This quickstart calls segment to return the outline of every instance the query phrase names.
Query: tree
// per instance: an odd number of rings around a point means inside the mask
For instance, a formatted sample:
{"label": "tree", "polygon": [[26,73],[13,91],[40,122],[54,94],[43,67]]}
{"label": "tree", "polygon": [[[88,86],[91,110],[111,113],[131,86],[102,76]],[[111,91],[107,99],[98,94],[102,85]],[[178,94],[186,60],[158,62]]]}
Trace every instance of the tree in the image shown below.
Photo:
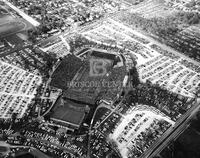
{"label": "tree", "polygon": [[59,137],[59,141],[62,143],[64,143],[65,140],[64,135],[62,135]]}
{"label": "tree", "polygon": [[3,141],[7,141],[8,137],[6,133],[3,131],[2,135],[2,139]]}
{"label": "tree", "polygon": [[27,32],[28,40],[32,42],[32,43],[36,43],[36,41],[37,35],[38,35],[36,30],[30,29],[32,30],[28,30]]}
{"label": "tree", "polygon": [[59,128],[57,127],[59,126],[53,126],[53,130],[55,131],[55,134]]}
{"label": "tree", "polygon": [[11,117],[12,119],[13,124],[14,123],[16,119],[18,114],[17,113],[13,113]]}
{"label": "tree", "polygon": [[195,0],[191,0],[191,1],[185,4],[185,7],[191,8],[195,6],[196,5],[196,1]]}
{"label": "tree", "polygon": [[193,13],[192,17],[190,18],[192,19],[188,19],[188,23],[191,24],[198,24],[200,21],[200,14],[198,13]]}

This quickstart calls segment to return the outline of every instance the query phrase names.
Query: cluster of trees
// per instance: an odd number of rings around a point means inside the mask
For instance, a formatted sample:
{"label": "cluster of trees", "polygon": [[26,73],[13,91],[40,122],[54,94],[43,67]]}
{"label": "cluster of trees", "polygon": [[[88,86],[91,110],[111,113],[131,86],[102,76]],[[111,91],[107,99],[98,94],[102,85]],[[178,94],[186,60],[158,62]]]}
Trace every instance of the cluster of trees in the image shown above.
{"label": "cluster of trees", "polygon": [[139,75],[139,74],[136,67],[134,67],[130,70],[130,74],[132,82],[133,87],[135,87],[139,85],[140,84]]}
{"label": "cluster of trees", "polygon": [[37,42],[37,38],[39,34],[38,30],[36,29],[31,29],[27,30],[27,32],[28,40],[34,44]]}
{"label": "cluster of trees", "polygon": [[191,8],[197,6],[195,5],[200,5],[200,1],[198,0],[192,0],[185,4],[186,7]]}
{"label": "cluster of trees", "polygon": [[181,11],[173,15],[164,18],[160,17],[157,17],[149,19],[143,17],[139,14],[135,13],[131,14],[126,15],[128,16],[123,16],[122,15],[121,20],[126,22],[130,25],[149,33],[159,36],[160,34],[165,35],[167,35],[173,33],[175,34],[182,30],[182,24],[189,25],[195,24],[199,24],[200,22],[200,14],[196,12],[183,12]]}
{"label": "cluster of trees", "polygon": [[178,30],[178,25],[174,20],[174,19],[170,17],[164,18],[155,18],[147,19],[136,13],[132,14],[129,14],[129,16],[123,16],[123,17],[122,21],[127,21],[129,24],[130,25],[134,26],[139,29],[144,30],[146,32],[158,35],[161,33],[164,34],[168,34],[168,32],[172,32],[176,33],[179,29]]}
{"label": "cluster of trees", "polygon": [[90,45],[94,44],[95,46],[95,43],[91,41],[90,41],[81,35],[79,34],[74,35],[70,40],[69,38],[70,52],[73,53],[78,49],[85,45],[89,45],[92,44]]}
{"label": "cluster of trees", "polygon": [[197,12],[178,12],[173,19],[177,20],[175,21],[180,21],[182,22],[190,25],[195,24],[199,24],[200,22],[200,14]]}

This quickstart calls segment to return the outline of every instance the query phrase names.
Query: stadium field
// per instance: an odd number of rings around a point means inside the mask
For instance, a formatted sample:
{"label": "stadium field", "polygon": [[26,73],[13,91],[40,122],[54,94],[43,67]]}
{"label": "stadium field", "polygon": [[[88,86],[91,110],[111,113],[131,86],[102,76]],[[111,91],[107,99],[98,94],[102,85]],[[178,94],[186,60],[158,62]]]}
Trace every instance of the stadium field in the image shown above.
{"label": "stadium field", "polygon": [[58,122],[60,121],[62,123],[66,122],[66,124],[71,124],[78,127],[82,122],[84,118],[85,114],[85,106],[83,105],[77,104],[68,100],[64,105],[60,105],[61,103],[59,100],[57,104],[56,104],[53,110],[53,115],[51,116],[52,120],[56,120],[54,121]]}

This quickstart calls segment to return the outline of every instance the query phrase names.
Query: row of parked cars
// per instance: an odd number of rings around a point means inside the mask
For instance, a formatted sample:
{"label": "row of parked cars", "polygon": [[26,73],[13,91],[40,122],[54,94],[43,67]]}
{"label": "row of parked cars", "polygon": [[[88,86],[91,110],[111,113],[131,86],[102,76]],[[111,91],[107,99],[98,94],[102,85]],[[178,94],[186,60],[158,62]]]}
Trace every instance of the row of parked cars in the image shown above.
{"label": "row of parked cars", "polygon": [[1,86],[0,90],[1,92],[0,96],[1,98],[0,106],[1,110],[1,114],[0,117],[3,118],[11,118],[11,117],[13,113],[17,113],[19,118],[23,117],[23,116],[27,111],[28,107],[31,102],[33,97],[36,92],[37,87],[41,82],[41,77],[34,74],[32,74],[23,70],[22,69],[3,62],[0,62],[0,73],[1,75],[0,80]]}

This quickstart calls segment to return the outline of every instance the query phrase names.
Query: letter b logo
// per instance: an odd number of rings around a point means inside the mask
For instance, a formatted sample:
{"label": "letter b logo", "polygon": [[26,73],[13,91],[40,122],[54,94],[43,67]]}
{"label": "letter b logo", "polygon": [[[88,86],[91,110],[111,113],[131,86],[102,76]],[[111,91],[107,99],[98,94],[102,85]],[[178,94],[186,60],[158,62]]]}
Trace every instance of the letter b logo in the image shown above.
{"label": "letter b logo", "polygon": [[107,69],[106,68],[110,61],[109,60],[101,59],[90,59],[90,76],[103,76],[107,73]]}

